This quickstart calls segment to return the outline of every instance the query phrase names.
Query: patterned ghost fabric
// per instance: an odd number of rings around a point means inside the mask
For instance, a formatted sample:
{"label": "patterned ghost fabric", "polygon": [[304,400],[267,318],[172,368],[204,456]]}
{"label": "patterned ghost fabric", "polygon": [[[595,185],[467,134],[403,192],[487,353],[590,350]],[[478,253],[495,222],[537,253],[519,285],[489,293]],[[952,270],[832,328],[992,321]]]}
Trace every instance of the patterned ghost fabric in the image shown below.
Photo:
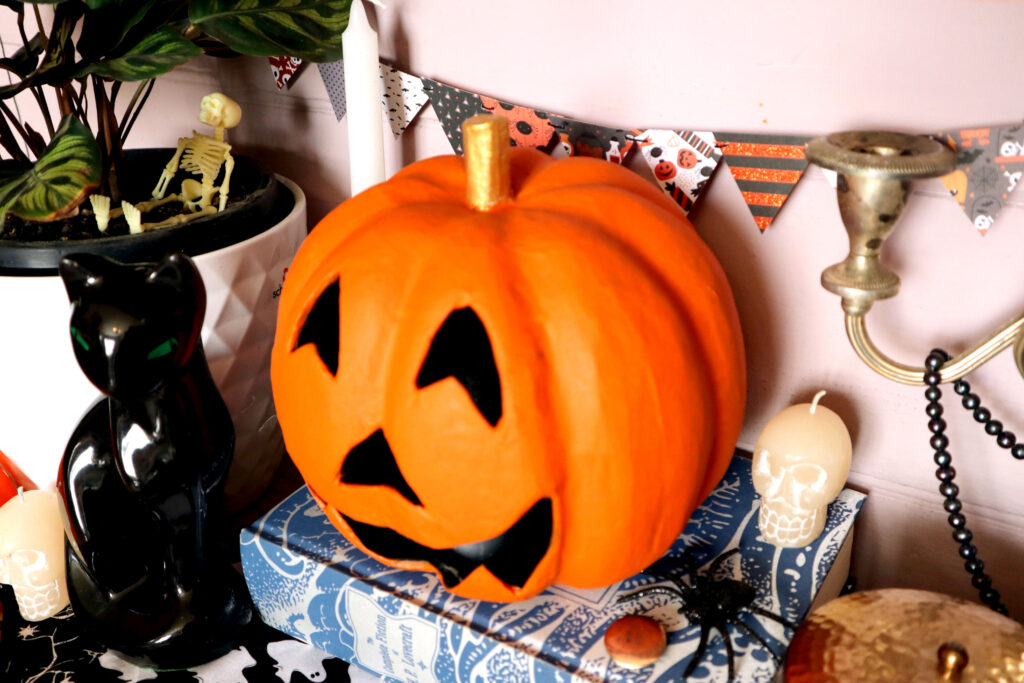
{"label": "patterned ghost fabric", "polygon": [[3,607],[3,620],[0,624],[0,682],[34,681],[49,683],[77,681],[85,683],[135,683],[143,681],[160,683],[348,683],[348,663],[259,623],[252,627],[246,641],[238,648],[209,663],[185,670],[157,671],[137,666],[103,647],[89,641],[80,631],[70,608],[45,621],[32,623],[20,620],[13,594],[7,586],[3,586],[0,597]]}

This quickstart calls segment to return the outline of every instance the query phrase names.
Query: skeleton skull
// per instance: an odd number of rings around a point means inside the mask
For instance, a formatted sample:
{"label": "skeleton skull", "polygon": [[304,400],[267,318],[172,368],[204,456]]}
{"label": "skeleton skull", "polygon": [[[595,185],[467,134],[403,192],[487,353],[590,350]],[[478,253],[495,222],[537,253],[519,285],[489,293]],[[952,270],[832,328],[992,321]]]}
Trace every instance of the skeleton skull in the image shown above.
{"label": "skeleton skull", "polygon": [[232,128],[239,124],[241,116],[241,107],[232,99],[221,93],[212,93],[202,98],[199,122],[215,127]]}
{"label": "skeleton skull", "polygon": [[66,586],[64,558],[64,531],[59,496],[54,492],[33,490],[21,493],[0,508],[0,583],[12,585],[21,616],[28,621],[39,621],[51,617],[68,605],[68,592]]}
{"label": "skeleton skull", "polygon": [[826,517],[826,507],[842,489],[849,473],[852,451],[850,436],[841,419],[832,410],[816,404],[824,392],[819,392],[812,404],[799,404],[783,410],[770,421],[759,437],[755,448],[752,474],[755,488],[762,497],[758,523],[762,536],[772,544],[782,547],[800,547],[814,540],[822,531]]}

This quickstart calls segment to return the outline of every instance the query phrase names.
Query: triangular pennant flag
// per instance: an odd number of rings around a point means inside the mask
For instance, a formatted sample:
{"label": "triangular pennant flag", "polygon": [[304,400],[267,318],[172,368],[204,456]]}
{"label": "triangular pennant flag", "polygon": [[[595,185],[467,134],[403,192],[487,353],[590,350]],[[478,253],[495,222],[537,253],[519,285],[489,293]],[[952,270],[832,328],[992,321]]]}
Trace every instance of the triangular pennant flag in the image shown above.
{"label": "triangular pennant flag", "polygon": [[284,56],[278,56],[276,57],[268,57],[268,61],[274,78],[276,87],[281,90],[288,86],[303,65],[303,60],[299,58]]}
{"label": "triangular pennant flag", "polygon": [[495,113],[509,118],[509,131],[512,145],[530,147],[550,153],[560,139],[548,113],[452,87],[424,77],[422,82],[448,139],[457,154],[463,154],[461,127],[462,122],[474,115],[481,113]]}
{"label": "triangular pennant flag", "polygon": [[390,66],[382,64],[380,66],[383,85],[382,101],[385,114],[388,120],[395,138],[399,138],[406,128],[419,113],[429,100],[421,79]]}
{"label": "triangular pennant flag", "polygon": [[339,61],[327,63],[319,63],[317,66],[327,91],[333,109],[339,122],[345,115],[346,109],[344,69],[343,62]]}
{"label": "triangular pennant flag", "polygon": [[1024,170],[1024,126],[1019,123],[1000,127],[974,128],[943,132],[939,137],[957,153],[957,169],[941,179],[952,195],[959,203],[978,231],[984,235],[992,225],[1008,197],[1020,181]]}
{"label": "triangular pennant flag", "polygon": [[804,148],[810,136],[772,135],[723,133],[715,132],[717,143],[732,174],[738,185],[759,229],[764,232],[779,212],[808,165]]}
{"label": "triangular pennant flag", "polygon": [[721,155],[716,147],[714,133],[707,131],[677,131],[661,129],[634,131],[635,138],[643,156],[663,191],[688,214],[703,191],[718,165]]}
{"label": "triangular pennant flag", "polygon": [[559,148],[571,155],[603,158],[614,163],[624,164],[633,148],[635,141],[630,131],[587,123],[551,114],[550,119],[559,136]]}
{"label": "triangular pennant flag", "polygon": [[486,96],[480,96],[480,100],[483,107],[487,112],[503,115],[509,119],[509,131],[512,144],[516,146],[529,147],[548,153],[552,150],[558,139],[558,132],[552,122],[553,115],[528,107],[502,101]]}
{"label": "triangular pennant flag", "polygon": [[463,150],[461,127],[462,122],[476,114],[485,112],[480,96],[470,92],[442,84],[429,78],[421,78],[422,85],[430,100],[432,106],[455,153],[462,154]]}

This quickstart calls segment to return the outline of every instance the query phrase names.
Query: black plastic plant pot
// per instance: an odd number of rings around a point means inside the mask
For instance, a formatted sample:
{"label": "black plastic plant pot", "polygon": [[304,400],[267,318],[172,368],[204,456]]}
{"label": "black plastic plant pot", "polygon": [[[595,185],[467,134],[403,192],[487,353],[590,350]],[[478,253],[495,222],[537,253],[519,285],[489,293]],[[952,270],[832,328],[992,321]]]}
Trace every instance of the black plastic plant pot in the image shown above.
{"label": "black plastic plant pot", "polygon": [[[151,230],[138,234],[111,235],[96,238],[50,241],[16,241],[0,238],[0,275],[55,275],[60,258],[71,253],[95,253],[123,262],[155,261],[170,251],[181,251],[194,257],[244,241],[275,225],[292,210],[296,199],[263,167],[248,157],[236,156],[231,182],[231,195],[245,198],[231,204],[222,212],[202,217],[181,225]],[[135,203],[149,198],[162,170],[175,152],[171,148],[146,148],[126,151],[119,178],[119,184],[123,196]],[[185,178],[194,177],[180,171],[170,183],[168,192],[176,192]]]}

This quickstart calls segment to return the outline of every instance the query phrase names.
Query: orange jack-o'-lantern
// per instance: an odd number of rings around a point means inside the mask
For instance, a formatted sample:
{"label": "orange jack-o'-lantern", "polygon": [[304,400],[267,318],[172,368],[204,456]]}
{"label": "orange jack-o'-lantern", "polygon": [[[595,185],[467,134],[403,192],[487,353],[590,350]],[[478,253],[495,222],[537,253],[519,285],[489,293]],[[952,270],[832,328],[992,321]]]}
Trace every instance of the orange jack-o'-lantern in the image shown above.
{"label": "orange jack-o'-lantern", "polygon": [[286,448],[329,519],[355,544],[390,566],[437,571],[450,591],[472,598],[509,601],[531,597],[553,582],[595,588],[629,577],[661,556],[726,469],[740,428],[745,394],[744,355],[736,310],[721,267],[680,212],[657,188],[615,164],[580,157],[554,161],[539,152],[508,147],[507,126],[501,118],[482,114],[464,125],[467,155],[427,158],[339,206],[314,229],[295,258],[282,291],[271,378]]}

